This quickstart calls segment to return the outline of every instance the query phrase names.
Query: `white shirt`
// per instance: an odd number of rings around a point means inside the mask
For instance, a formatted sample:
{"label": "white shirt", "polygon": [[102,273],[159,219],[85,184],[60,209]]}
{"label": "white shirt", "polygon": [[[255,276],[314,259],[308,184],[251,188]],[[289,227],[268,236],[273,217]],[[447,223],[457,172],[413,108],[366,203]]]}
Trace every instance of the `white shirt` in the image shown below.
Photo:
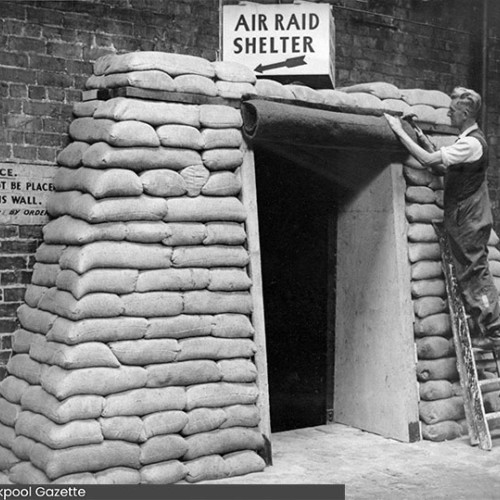
{"label": "white shirt", "polygon": [[440,149],[442,156],[442,162],[444,166],[448,167],[451,165],[455,165],[472,162],[479,160],[483,153],[483,149],[479,140],[474,137],[467,136],[467,134],[474,130],[478,129],[478,125],[474,124],[459,135],[456,142],[452,145],[443,147]]}

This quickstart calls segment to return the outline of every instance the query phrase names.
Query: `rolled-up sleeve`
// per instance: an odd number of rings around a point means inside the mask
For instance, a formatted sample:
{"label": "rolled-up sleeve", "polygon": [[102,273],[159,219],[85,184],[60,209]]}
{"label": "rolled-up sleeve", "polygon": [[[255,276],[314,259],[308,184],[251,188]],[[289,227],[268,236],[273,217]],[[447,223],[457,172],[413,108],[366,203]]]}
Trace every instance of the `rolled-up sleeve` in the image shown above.
{"label": "rolled-up sleeve", "polygon": [[452,145],[443,147],[441,148],[442,162],[444,166],[448,167],[455,165],[473,162],[479,160],[484,152],[480,141],[474,137],[465,136]]}

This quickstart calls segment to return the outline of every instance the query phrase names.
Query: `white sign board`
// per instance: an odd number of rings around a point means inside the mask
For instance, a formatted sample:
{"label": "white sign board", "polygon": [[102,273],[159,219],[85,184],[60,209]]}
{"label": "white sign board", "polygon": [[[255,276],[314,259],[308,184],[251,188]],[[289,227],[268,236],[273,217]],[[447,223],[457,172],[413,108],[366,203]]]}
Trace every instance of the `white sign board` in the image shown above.
{"label": "white sign board", "polygon": [[58,167],[46,165],[33,165],[14,163],[0,163],[0,224],[43,224],[47,222],[48,218],[45,206],[49,194],[54,190],[53,179]]}
{"label": "white sign board", "polygon": [[327,75],[331,73],[330,58],[331,38],[333,34],[333,22],[330,5],[307,2],[290,4],[269,4],[247,3],[223,6],[222,60],[238,62],[249,67],[261,76],[284,75]]}

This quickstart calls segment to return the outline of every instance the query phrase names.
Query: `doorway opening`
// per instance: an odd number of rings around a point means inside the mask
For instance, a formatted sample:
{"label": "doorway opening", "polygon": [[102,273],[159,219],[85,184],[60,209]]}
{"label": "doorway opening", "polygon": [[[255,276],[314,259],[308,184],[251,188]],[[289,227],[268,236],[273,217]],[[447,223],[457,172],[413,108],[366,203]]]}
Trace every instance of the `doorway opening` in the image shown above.
{"label": "doorway opening", "polygon": [[259,148],[255,152],[256,173],[265,316],[271,423],[272,432],[276,432],[325,424],[327,420],[327,411],[333,406],[333,346],[335,298],[331,283],[335,283],[335,224],[337,209],[337,197],[330,181],[268,150]]}

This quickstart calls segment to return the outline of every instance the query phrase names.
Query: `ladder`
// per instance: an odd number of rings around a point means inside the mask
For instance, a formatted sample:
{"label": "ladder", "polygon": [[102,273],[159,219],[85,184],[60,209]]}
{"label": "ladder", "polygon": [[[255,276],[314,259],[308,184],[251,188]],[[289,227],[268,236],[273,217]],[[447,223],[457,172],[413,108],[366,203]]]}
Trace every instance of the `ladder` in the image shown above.
{"label": "ladder", "polygon": [[[463,394],[465,414],[471,445],[478,445],[481,450],[492,450],[492,443],[490,425],[500,422],[500,412],[486,413],[483,398],[483,392],[487,390],[494,390],[500,388],[500,374],[495,351],[474,349],[472,348],[467,317],[459,289],[448,240],[442,223],[434,222],[433,225],[436,231],[441,250],[442,262],[449,305],[450,314],[460,382]],[[497,378],[478,380],[478,365],[490,359],[495,361]]]}

